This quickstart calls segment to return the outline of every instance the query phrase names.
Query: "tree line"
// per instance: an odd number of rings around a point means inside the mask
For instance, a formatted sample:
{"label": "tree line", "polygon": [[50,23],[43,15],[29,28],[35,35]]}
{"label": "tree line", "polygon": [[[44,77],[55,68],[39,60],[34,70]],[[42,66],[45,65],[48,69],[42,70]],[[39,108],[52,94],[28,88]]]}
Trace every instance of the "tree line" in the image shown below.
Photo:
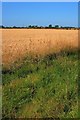
{"label": "tree line", "polygon": [[0,28],[8,29],[6,28],[11,29],[16,29],[20,28],[21,29],[26,29],[24,28],[29,29],[79,29],[75,27],[68,27],[70,26],[65,27],[57,25],[53,26],[52,25],[51,23],[50,25],[46,26],[41,26],[35,25],[31,25],[23,27],[11,26],[13,27],[8,26],[10,27],[2,26],[4,25],[0,26]]}

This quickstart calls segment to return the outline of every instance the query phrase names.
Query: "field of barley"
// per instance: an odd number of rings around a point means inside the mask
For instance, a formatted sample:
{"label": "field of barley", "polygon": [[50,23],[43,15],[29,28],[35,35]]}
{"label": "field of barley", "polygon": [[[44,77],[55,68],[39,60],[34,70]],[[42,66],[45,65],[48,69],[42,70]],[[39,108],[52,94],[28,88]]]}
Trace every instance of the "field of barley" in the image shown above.
{"label": "field of barley", "polygon": [[3,52],[3,64],[13,63],[15,60],[20,59],[26,55],[31,54],[32,56],[37,55],[37,56],[42,55],[47,55],[45,54],[60,52],[62,50],[70,48],[74,48],[78,47],[78,30],[60,30],[46,29],[48,30],[44,29],[3,29],[2,34],[3,41],[2,45],[4,46],[2,46]]}
{"label": "field of barley", "polygon": [[57,118],[69,118],[78,118],[78,30],[74,30],[44,29],[2,29],[2,66],[3,90],[2,88],[3,93],[2,98],[3,98],[2,109],[2,114],[3,118]]}

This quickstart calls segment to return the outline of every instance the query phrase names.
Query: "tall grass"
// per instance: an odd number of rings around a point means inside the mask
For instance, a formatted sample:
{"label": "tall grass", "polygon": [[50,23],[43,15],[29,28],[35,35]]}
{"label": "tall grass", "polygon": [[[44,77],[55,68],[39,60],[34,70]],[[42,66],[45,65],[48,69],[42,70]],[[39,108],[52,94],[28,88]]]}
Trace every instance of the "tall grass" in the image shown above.
{"label": "tall grass", "polygon": [[25,57],[25,59],[19,62],[20,61],[16,61],[15,64],[8,69],[3,67],[3,118],[77,118],[78,116],[78,69],[78,53],[77,49],[73,50],[69,49],[71,50],[66,50],[56,53],[47,54],[46,56],[39,58],[41,57],[36,56],[36,58],[34,58],[30,56]]}

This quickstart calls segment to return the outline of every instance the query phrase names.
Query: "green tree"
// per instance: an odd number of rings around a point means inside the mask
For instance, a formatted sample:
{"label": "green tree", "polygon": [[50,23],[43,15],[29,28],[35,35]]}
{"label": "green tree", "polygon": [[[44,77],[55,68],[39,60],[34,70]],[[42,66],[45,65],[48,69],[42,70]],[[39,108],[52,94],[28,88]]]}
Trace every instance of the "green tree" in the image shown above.
{"label": "green tree", "polygon": [[31,24],[30,26],[29,24],[28,28],[32,28]]}
{"label": "green tree", "polygon": [[52,28],[52,25],[50,23],[49,28]]}
{"label": "green tree", "polygon": [[18,28],[15,26],[13,26],[13,28]]}
{"label": "green tree", "polygon": [[55,28],[59,28],[59,25],[55,25]]}

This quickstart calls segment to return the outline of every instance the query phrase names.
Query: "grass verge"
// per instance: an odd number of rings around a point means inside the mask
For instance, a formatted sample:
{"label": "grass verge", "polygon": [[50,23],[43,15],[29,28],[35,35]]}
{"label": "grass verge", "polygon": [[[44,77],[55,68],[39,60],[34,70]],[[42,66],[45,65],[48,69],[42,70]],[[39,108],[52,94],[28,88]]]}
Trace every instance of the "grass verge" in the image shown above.
{"label": "grass verge", "polygon": [[3,76],[3,118],[50,118],[48,117],[55,118],[77,118],[78,116],[78,83],[78,54],[77,50],[65,50],[58,53],[46,55],[45,57],[37,58],[39,57],[33,58],[29,57],[25,58],[22,62],[15,62],[15,64],[8,69],[3,67],[3,72],[2,70]]}

